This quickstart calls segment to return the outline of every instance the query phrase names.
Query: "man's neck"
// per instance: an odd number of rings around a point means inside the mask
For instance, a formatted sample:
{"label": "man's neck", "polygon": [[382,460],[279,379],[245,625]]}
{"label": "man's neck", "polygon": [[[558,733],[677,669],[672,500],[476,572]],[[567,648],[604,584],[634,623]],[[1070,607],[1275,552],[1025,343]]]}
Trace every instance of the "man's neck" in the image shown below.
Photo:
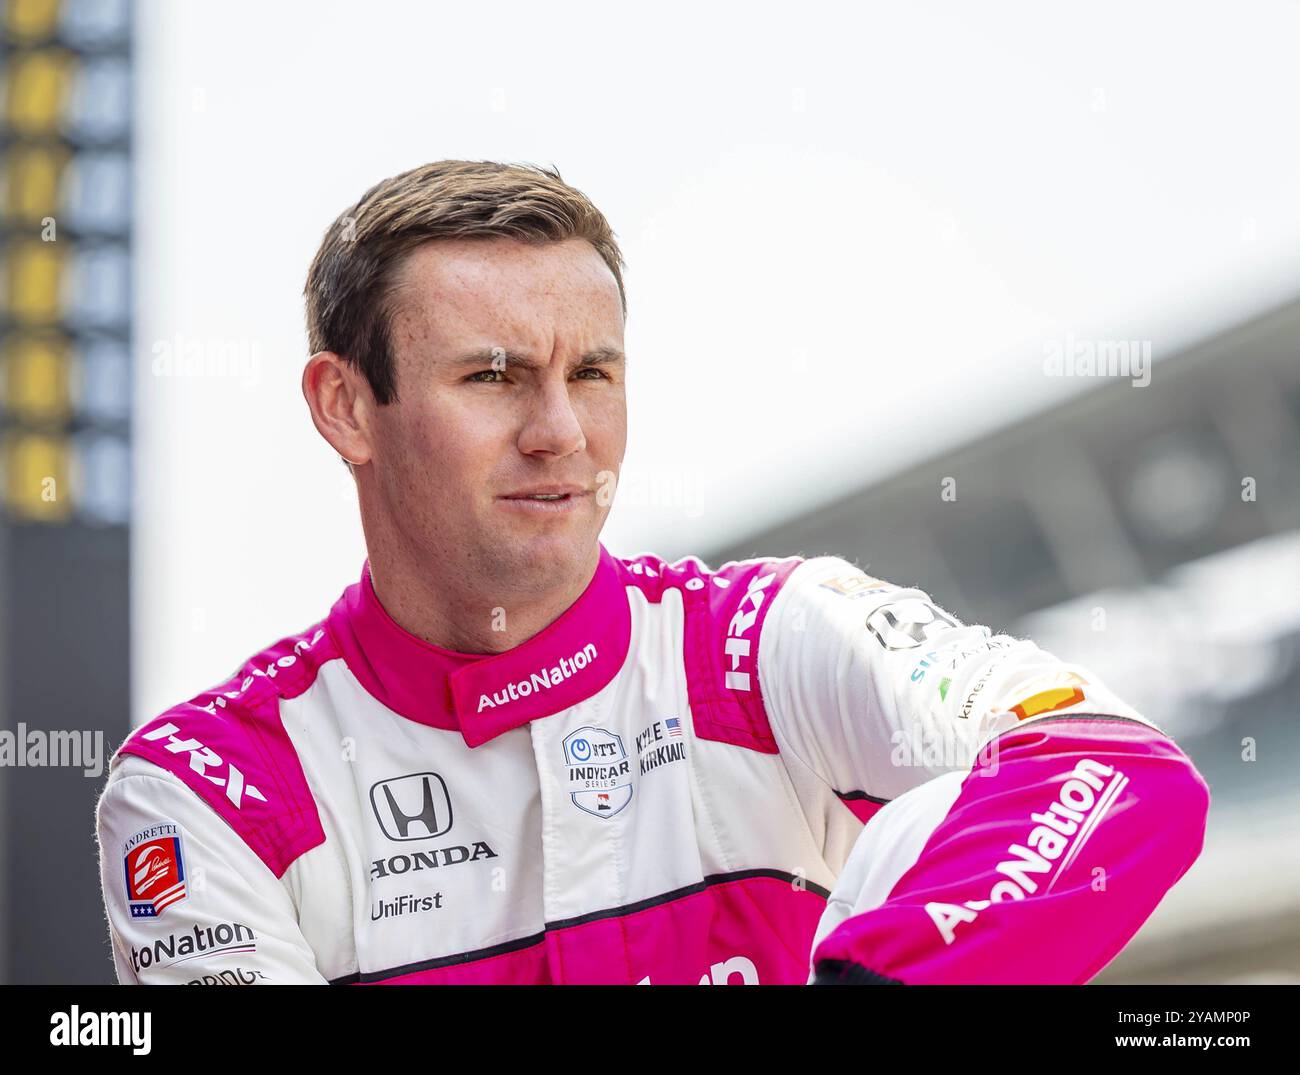
{"label": "man's neck", "polygon": [[404,567],[401,557],[372,549],[370,560],[371,580],[380,603],[391,618],[404,630],[430,644],[466,654],[488,654],[504,652],[524,643],[544,630],[576,602],[593,578],[599,559],[599,547],[594,549],[588,566],[566,580],[556,580],[544,590],[510,594],[508,586],[495,587],[494,582],[479,588],[454,585],[451,579],[464,580],[466,573],[449,577]]}

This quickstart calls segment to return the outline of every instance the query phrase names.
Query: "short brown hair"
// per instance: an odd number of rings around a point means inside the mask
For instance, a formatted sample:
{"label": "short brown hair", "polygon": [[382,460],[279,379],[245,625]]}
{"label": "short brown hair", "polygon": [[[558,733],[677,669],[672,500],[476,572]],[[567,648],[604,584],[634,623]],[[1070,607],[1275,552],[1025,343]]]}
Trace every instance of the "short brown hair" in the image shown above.
{"label": "short brown hair", "polygon": [[397,271],[408,254],[427,241],[440,238],[507,237],[537,245],[579,237],[589,241],[609,267],[617,282],[625,317],[627,309],[622,256],[606,218],[583,193],[565,183],[557,170],[528,165],[480,161],[445,160],[418,167],[377,183],[330,225],[312,262],[304,289],[309,352],[334,351],[364,373],[379,404],[397,400],[391,341],[391,303]]}

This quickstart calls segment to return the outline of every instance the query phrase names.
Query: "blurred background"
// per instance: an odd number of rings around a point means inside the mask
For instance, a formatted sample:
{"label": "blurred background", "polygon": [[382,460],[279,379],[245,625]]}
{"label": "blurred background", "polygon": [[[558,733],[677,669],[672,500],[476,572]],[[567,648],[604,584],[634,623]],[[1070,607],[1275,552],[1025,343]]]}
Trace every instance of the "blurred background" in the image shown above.
{"label": "blurred background", "polygon": [[91,816],[108,755],[135,723],[221,679],[260,646],[316,621],[359,572],[364,554],[351,479],[312,428],[297,385],[306,353],[300,290],[326,225],[376,180],[435,158],[497,159],[555,166],[609,216],[628,263],[631,442],[606,543],[615,553],[705,557],[838,553],[893,581],[919,584],[947,609],[1084,663],[1180,740],[1213,787],[1206,852],[1099,982],[1300,982],[1300,223],[1296,4],[1095,3],[1067,11],[1031,4],[662,4],[637,15],[600,4],[281,3],[0,1],[0,732],[102,742],[101,764],[51,765],[0,750],[0,980],[111,982]]}

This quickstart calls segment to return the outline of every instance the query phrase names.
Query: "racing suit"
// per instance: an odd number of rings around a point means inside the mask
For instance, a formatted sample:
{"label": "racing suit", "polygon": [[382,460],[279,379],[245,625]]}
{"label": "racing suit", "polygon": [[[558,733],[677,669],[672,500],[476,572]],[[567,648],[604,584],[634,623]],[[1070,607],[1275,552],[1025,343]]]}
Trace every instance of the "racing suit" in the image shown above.
{"label": "racing suit", "polygon": [[585,593],[544,632],[500,655],[465,655],[427,644],[399,628],[378,602],[367,568],[320,623],[259,653],[228,681],[138,727],[115,754],[97,813],[102,882],[118,978],[125,983],[524,983],[1085,982],[1114,957],[1201,851],[1209,789],[1179,747],[1092,676],[1026,642],[958,622],[920,591],[873,579],[840,558],[748,560],[713,571],[697,560],[619,559],[604,551]]}

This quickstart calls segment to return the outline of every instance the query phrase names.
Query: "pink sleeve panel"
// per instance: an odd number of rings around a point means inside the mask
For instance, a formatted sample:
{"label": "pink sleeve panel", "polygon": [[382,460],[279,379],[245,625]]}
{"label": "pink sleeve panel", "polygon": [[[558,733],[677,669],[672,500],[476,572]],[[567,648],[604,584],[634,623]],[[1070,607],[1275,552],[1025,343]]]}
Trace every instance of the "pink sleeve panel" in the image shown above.
{"label": "pink sleeve panel", "polygon": [[798,557],[730,562],[713,572],[693,558],[669,564],[656,557],[645,556],[623,562],[628,584],[635,584],[646,598],[658,603],[668,587],[681,590],[684,612],[683,659],[687,677],[688,698],[696,737],[771,754],[779,753],[765,708],[758,673],[760,634],[774,598],[802,560]]}
{"label": "pink sleeve panel", "polygon": [[278,878],[297,858],[326,839],[300,760],[282,722],[278,703],[310,688],[321,665],[338,654],[323,624],[299,637],[287,638],[255,656],[229,681],[210,692],[171,709],[137,729],[119,749],[119,753],[134,754],[174,774],[233,829]]}
{"label": "pink sleeve panel", "polygon": [[1149,726],[1128,719],[1079,716],[1042,719],[1004,733],[964,780],[952,806],[931,833],[914,865],[901,875],[881,905],[848,918],[825,937],[813,953],[817,982],[900,982],[906,984],[1067,984],[1087,982],[1118,954],[1201,852],[1210,797],[1207,784],[1174,742]]}

